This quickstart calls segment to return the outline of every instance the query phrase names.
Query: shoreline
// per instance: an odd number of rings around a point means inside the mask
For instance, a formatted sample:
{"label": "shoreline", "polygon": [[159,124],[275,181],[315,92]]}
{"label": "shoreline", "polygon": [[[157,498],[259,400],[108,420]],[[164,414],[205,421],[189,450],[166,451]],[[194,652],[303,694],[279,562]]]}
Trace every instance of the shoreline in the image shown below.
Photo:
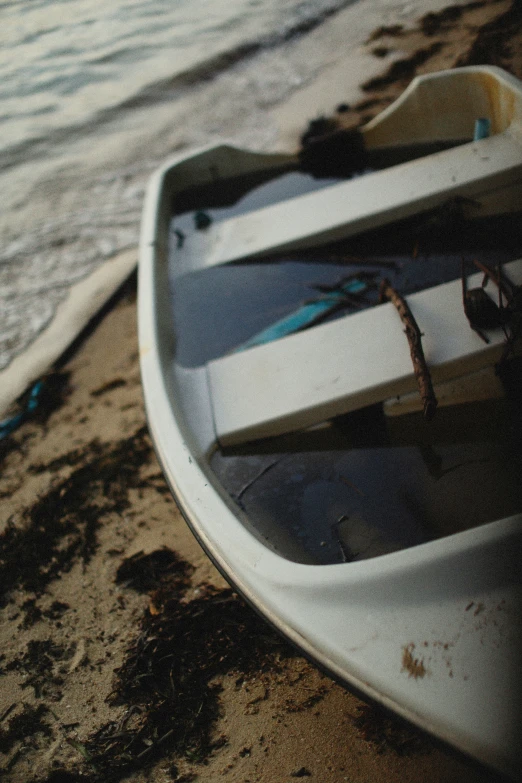
{"label": "shoreline", "polygon": [[[85,329],[89,314],[73,328],[84,329],[72,352],[63,342],[54,352],[60,358],[48,375],[48,394],[44,404],[17,431],[0,442],[0,574],[0,672],[0,770],[11,783],[110,783],[122,780],[185,783],[288,783],[300,777],[323,783],[483,783],[496,779],[403,723],[364,702],[328,678],[272,632],[246,605],[236,599],[192,536],[168,490],[148,437],[142,401],[136,326],[136,283],[132,275],[106,310]],[[395,34],[380,32],[374,41],[335,63],[317,79],[271,112],[270,122],[281,128],[278,144],[295,145],[307,122],[321,114],[332,115],[336,123],[354,125],[378,110],[403,90],[408,76],[361,89],[349,93],[343,74],[347,61],[361,67],[362,57],[373,57],[381,74],[439,39],[448,43],[415,70],[438,69],[445,57],[454,63],[470,54],[480,29],[510,8],[509,0],[500,0],[465,10],[429,36],[417,25]],[[129,250],[120,257],[122,279],[133,271],[135,251]],[[520,76],[522,45],[510,54]],[[162,728],[176,710],[176,729],[171,734]],[[384,59],[364,52],[378,47],[388,49]],[[351,102],[352,109],[335,114],[336,105]],[[48,349],[35,348],[36,359],[45,361]],[[98,312],[108,288],[90,313]]]}

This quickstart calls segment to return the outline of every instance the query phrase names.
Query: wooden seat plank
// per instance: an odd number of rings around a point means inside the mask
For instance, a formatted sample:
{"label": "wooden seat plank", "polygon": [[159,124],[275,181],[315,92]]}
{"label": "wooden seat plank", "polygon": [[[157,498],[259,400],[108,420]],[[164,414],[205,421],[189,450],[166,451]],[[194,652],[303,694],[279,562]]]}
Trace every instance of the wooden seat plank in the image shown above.
{"label": "wooden seat plank", "polygon": [[184,254],[197,259],[207,267],[278,252],[313,246],[347,237],[435,207],[457,196],[476,198],[520,180],[522,169],[522,145],[516,137],[507,132],[488,138],[375,172],[245,214],[216,223],[187,237]]}
{"label": "wooden seat plank", "polygon": [[[216,434],[223,447],[305,428],[337,415],[415,390],[416,384],[413,374],[409,348],[398,313],[390,302],[245,351],[217,359],[206,365]],[[470,327],[462,308],[461,280],[457,280],[408,296],[407,301],[423,335],[423,349],[435,384],[472,372],[497,361],[503,349],[504,335],[501,329],[489,330],[490,344],[486,344]],[[507,276],[517,285],[522,284],[522,259],[504,266]],[[480,286],[482,276],[478,274],[469,278],[468,287]]]}

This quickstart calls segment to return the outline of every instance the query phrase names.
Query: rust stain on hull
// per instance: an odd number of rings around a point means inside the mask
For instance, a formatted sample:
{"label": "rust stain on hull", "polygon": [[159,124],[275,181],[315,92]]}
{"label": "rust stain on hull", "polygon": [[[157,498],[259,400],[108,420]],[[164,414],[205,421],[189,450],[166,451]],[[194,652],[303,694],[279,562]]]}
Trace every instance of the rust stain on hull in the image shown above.
{"label": "rust stain on hull", "polygon": [[402,666],[401,671],[408,671],[408,677],[412,677],[415,679],[423,678],[428,672],[424,664],[423,659],[414,657],[415,645],[416,644],[410,643],[403,647],[402,658]]}

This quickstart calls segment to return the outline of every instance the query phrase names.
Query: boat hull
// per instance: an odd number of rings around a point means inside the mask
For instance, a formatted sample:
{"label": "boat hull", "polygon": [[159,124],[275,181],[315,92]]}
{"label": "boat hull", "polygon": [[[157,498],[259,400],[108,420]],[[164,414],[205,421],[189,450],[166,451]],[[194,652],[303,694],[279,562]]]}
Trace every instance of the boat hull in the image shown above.
{"label": "boat hull", "polygon": [[292,163],[292,157],[249,153],[229,147],[213,147],[171,160],[152,178],[147,194],[142,227],[139,272],[139,336],[142,379],[147,415],[153,442],[168,483],[188,524],[217,567],[255,609],[304,653],[341,682],[482,763],[516,780],[521,776],[519,749],[522,745],[521,685],[522,597],[520,566],[522,555],[522,515],[515,515],[409,548],[358,562],[317,565],[294,561],[277,553],[259,534],[241,509],[227,494],[210,466],[218,444],[206,367],[186,368],[176,363],[176,337],[172,328],[168,254],[168,236],[173,198],[189,186],[215,182],[216,178],[282,170]]}

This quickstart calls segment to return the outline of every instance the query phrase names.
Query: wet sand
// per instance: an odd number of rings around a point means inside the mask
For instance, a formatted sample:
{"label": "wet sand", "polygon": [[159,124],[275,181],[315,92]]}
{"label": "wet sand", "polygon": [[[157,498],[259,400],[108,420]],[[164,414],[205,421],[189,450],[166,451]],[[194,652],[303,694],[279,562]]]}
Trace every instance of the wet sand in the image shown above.
{"label": "wet sand", "polygon": [[[148,437],[141,395],[136,328],[136,291],[133,277],[47,376],[43,401],[33,418],[0,443],[0,613],[0,672],[0,768],[8,781],[62,783],[127,780],[274,783],[302,778],[323,783],[486,781],[492,778],[415,731],[369,706],[325,676],[279,638],[231,592],[189,532],[167,488]],[[383,79],[364,88],[352,108],[335,114],[335,107],[345,101],[341,63],[273,115],[282,128],[282,144],[293,144],[308,122],[322,112],[347,126],[368,118],[402,91],[414,74],[479,59],[508,67],[522,77],[520,18],[507,16],[511,2],[473,3],[468,9],[425,20],[415,31],[378,31],[366,48],[366,55],[383,59]]]}

